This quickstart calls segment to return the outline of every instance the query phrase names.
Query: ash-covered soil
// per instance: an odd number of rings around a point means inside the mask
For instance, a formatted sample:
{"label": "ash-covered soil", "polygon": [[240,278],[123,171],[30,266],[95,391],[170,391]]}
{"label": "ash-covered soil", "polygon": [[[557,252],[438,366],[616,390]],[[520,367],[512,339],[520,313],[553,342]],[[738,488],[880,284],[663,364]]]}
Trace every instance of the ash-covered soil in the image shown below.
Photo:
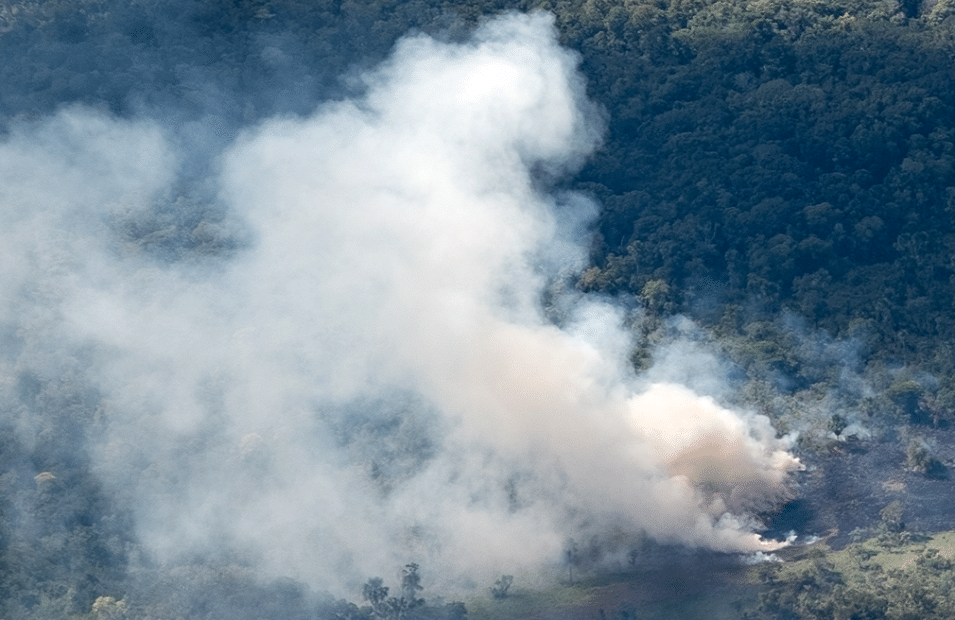
{"label": "ash-covered soil", "polygon": [[[803,543],[813,536],[823,537],[831,548],[840,549],[850,542],[850,533],[857,528],[870,528],[866,536],[874,535],[881,518],[880,511],[894,501],[902,502],[905,530],[929,533],[955,529],[955,427],[940,429],[922,426],[908,432],[928,442],[943,466],[927,475],[906,469],[906,448],[908,440],[892,430],[873,440],[850,440],[830,445],[825,451],[799,454],[807,469],[797,475],[797,496],[771,519],[765,536],[785,539],[794,530]],[[634,567],[626,572],[589,576],[579,583],[589,594],[586,601],[566,606],[540,609],[526,615],[529,620],[616,620],[622,618],[706,618],[710,620],[735,620],[742,616],[744,606],[754,602],[759,591],[740,556],[651,543],[641,553]],[[789,553],[799,552],[799,545],[789,548]]]}
{"label": "ash-covered soil", "polygon": [[755,593],[757,587],[747,581],[746,574],[747,568],[736,555],[684,548],[677,546],[660,546],[641,558],[636,567],[626,572],[591,576],[577,585],[588,592],[587,600],[573,605],[550,609],[541,609],[522,617],[532,620],[617,620],[641,618],[681,617],[686,619],[705,618],[709,620],[736,620],[740,617],[741,601]]}
{"label": "ash-covered soil", "polygon": [[928,475],[906,469],[906,443],[894,432],[886,433],[877,440],[850,440],[836,444],[826,454],[800,454],[807,470],[798,474],[797,496],[770,520],[766,536],[783,539],[789,531],[794,531],[801,536],[825,536],[833,549],[840,549],[850,542],[850,533],[857,528],[875,528],[880,521],[880,510],[897,499],[904,506],[903,519],[906,530],[930,532],[955,529],[955,428],[938,429],[918,426],[917,435],[929,442],[942,466],[934,468]]}

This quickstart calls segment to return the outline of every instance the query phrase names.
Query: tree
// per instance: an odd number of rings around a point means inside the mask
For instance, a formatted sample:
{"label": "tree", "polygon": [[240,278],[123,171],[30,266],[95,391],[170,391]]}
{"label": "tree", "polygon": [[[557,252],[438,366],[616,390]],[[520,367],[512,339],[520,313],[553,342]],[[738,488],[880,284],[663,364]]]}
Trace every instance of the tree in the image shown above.
{"label": "tree", "polygon": [[107,596],[100,596],[94,602],[92,606],[92,611],[98,620],[124,620],[127,616],[127,606],[124,600],[118,600],[113,597]]}
{"label": "tree", "polygon": [[945,467],[934,454],[934,451],[928,442],[918,437],[914,437],[909,440],[906,451],[906,465],[909,469],[927,476],[939,475],[944,474]]}
{"label": "tree", "polygon": [[412,607],[420,605],[424,603],[424,599],[417,598],[417,593],[424,589],[420,584],[420,576],[418,572],[419,566],[415,563],[409,563],[402,569],[402,582],[401,584],[402,596]]}
{"label": "tree", "polygon": [[564,554],[564,559],[568,567],[569,582],[573,584],[573,569],[580,564],[581,558],[577,544],[573,539],[568,539],[565,545]]}
{"label": "tree", "polygon": [[363,599],[371,605],[373,613],[378,614],[384,609],[388,594],[389,588],[383,585],[383,580],[377,577],[369,579],[363,587]]}
{"label": "tree", "polygon": [[404,620],[412,610],[424,605],[425,599],[416,597],[418,592],[423,589],[420,582],[417,563],[410,563],[403,568],[401,584],[402,597],[388,597],[389,588],[383,585],[383,580],[377,577],[369,579],[363,587],[363,599],[370,604],[372,617],[382,620]]}
{"label": "tree", "polygon": [[833,432],[836,436],[840,436],[847,426],[847,422],[845,418],[839,414],[834,414],[830,419],[828,425],[828,429]]}
{"label": "tree", "polygon": [[492,594],[495,599],[503,599],[507,597],[508,590],[512,584],[514,579],[512,575],[502,575],[491,588]]}

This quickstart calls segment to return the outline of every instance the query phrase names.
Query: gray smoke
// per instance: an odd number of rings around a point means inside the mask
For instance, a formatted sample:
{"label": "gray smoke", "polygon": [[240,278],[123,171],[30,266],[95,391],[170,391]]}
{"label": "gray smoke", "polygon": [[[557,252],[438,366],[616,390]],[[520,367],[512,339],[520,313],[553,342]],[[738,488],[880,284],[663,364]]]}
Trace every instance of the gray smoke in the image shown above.
{"label": "gray smoke", "polygon": [[[575,55],[559,47],[548,15],[511,15],[485,23],[466,44],[441,43],[425,36],[405,37],[382,67],[364,76],[362,97],[322,104],[309,118],[272,119],[246,131],[220,155],[212,181],[219,190],[205,212],[227,214],[193,221],[182,211],[199,207],[175,195],[175,183],[190,155],[177,150],[175,132],[148,122],[121,121],[89,110],[69,109],[39,123],[16,125],[0,147],[0,311],[7,329],[21,334],[30,345],[4,372],[79,373],[102,395],[94,468],[113,497],[134,511],[139,535],[160,562],[196,555],[239,554],[269,573],[349,591],[367,577],[415,560],[445,585],[486,584],[501,572],[527,571],[559,561],[566,538],[608,534],[627,539],[644,532],[660,539],[724,550],[773,549],[754,534],[751,514],[786,496],[787,474],[799,466],[765,418],[728,409],[675,383],[638,381],[626,363],[630,341],[619,310],[604,302],[567,295],[560,328],[545,318],[540,301],[545,287],[585,265],[585,228],[597,207],[584,196],[552,190],[554,178],[577,167],[600,140],[600,113],[586,98]],[[16,421],[26,442],[38,429],[25,417]]]}

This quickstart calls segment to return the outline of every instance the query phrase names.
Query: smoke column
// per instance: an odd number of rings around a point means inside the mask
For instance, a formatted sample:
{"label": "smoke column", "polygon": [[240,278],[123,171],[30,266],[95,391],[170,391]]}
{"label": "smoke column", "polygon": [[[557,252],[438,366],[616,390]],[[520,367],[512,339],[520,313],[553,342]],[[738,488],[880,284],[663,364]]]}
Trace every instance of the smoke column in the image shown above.
{"label": "smoke column", "polygon": [[[596,207],[582,196],[550,190],[554,179],[578,166],[600,140],[600,113],[587,101],[574,54],[558,46],[549,16],[511,15],[485,23],[466,44],[443,43],[421,35],[404,38],[384,65],[363,76],[363,96],[323,104],[308,118],[273,119],[247,130],[220,155],[214,182],[225,219],[196,225],[191,236],[238,239],[229,251],[192,252],[174,260],[160,260],[135,226],[172,197],[183,154],[174,130],[73,108],[40,123],[17,125],[0,147],[3,252],[1,309],[7,329],[23,332],[28,344],[18,363],[40,374],[73,373],[95,388],[102,401],[94,467],[111,494],[136,514],[138,534],[160,562],[193,555],[240,554],[268,573],[350,590],[366,578],[413,560],[448,584],[488,584],[492,576],[557,562],[567,537],[647,535],[726,551],[773,548],[752,533],[750,515],[785,496],[787,473],[799,467],[764,417],[733,412],[676,384],[640,382],[625,363],[629,339],[613,306],[568,293],[560,327],[545,319],[540,302],[546,284],[584,265],[583,232]],[[26,441],[35,430],[28,418],[17,420]]]}

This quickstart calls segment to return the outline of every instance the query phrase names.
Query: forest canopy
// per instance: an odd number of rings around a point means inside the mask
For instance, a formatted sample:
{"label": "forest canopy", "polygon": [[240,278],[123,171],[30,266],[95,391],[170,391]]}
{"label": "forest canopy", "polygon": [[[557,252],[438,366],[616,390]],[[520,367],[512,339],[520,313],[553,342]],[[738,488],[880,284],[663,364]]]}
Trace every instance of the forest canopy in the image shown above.
{"label": "forest canopy", "polygon": [[614,2],[607,0],[544,2],[304,2],[275,0],[258,2],[84,2],[80,11],[73,3],[6,2],[0,19],[0,49],[11,61],[2,66],[0,108],[6,120],[34,116],[74,101],[106,107],[122,115],[173,107],[186,116],[217,116],[227,134],[235,124],[276,113],[307,113],[320,101],[348,90],[339,77],[383,58],[398,37],[414,28],[455,38],[484,16],[507,10],[541,9],[554,12],[563,43],[580,52],[590,96],[605,107],[609,124],[603,147],[572,183],[597,195],[603,207],[593,247],[593,267],[580,280],[585,290],[638,295],[654,279],[671,285],[663,307],[737,332],[786,308],[835,338],[862,338],[872,356],[920,366],[943,377],[955,369],[947,347],[935,346],[951,337],[955,238],[950,224],[955,203],[953,172],[952,32],[955,8],[950,2]]}
{"label": "forest canopy", "polygon": [[[480,21],[506,11],[552,12],[560,41],[578,54],[589,97],[600,106],[606,126],[601,144],[578,172],[555,183],[595,198],[600,210],[590,230],[589,264],[572,278],[576,290],[629,302],[644,318],[635,325],[633,366],[644,371],[684,316],[691,318],[743,376],[738,402],[768,415],[781,433],[811,428],[801,448],[825,450],[849,428],[911,426],[909,468],[926,473],[940,463],[917,433],[955,425],[955,31],[955,0],[717,0],[86,0],[2,0],[0,12],[0,134],[76,104],[123,118],[146,117],[191,128],[206,142],[224,144],[266,117],[306,117],[324,102],[338,100],[365,88],[355,76],[385,59],[401,36],[422,31],[440,40],[463,41]],[[103,423],[95,392],[82,387],[75,366],[53,377],[19,375],[14,389],[18,410],[51,412],[33,444],[24,446],[13,423],[0,419],[0,615],[8,619],[59,613],[112,618],[125,592],[137,590],[161,617],[249,617],[295,610],[332,617],[372,617],[372,610],[305,593],[296,583],[260,584],[243,571],[182,566],[158,580],[180,594],[165,602],[154,574],[127,571],[138,551],[129,515],[115,509],[97,480],[84,445]],[[125,240],[170,261],[230,254],[242,241],[215,233],[223,215],[205,202],[200,179],[205,161],[163,213],[124,228]],[[428,610],[432,617],[461,617],[460,606]]]}

